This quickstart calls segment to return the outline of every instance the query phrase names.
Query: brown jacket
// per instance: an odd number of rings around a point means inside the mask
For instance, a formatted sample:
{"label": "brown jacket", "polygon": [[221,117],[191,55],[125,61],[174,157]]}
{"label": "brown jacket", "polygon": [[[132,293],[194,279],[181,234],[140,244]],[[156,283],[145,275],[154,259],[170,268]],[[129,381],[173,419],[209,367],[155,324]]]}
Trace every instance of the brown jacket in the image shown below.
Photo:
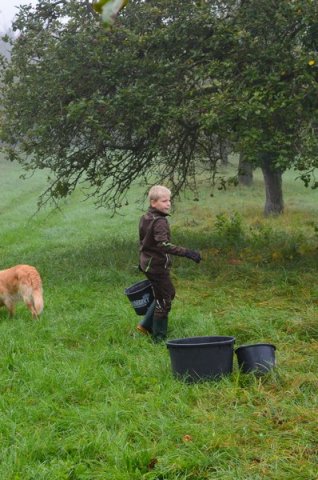
{"label": "brown jacket", "polygon": [[140,251],[140,267],[142,271],[152,273],[163,273],[170,269],[172,263],[169,255],[185,256],[187,249],[183,247],[173,245],[170,241],[170,229],[166,214],[150,207],[147,213],[141,217],[139,227]]}

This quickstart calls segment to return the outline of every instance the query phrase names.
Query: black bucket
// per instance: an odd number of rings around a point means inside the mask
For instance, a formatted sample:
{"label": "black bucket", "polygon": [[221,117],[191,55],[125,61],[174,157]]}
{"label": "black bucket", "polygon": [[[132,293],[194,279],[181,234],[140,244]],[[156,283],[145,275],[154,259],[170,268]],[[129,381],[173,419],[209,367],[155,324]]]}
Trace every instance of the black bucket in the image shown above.
{"label": "black bucket", "polygon": [[243,345],[237,348],[235,352],[237,356],[238,362],[239,367],[243,373],[247,373],[252,372],[261,374],[269,372],[275,365],[275,352],[276,348],[273,344],[261,343],[259,344]]}
{"label": "black bucket", "polygon": [[171,362],[172,370],[175,377],[181,378],[190,383],[196,382],[202,380],[218,379],[223,376],[231,373],[233,368],[233,346],[235,341],[235,337],[219,336],[207,336],[203,337],[194,337],[171,340],[166,343],[169,350]]}
{"label": "black bucket", "polygon": [[148,308],[152,302],[154,298],[151,281],[147,280],[143,280],[135,284],[130,287],[125,289],[125,293],[130,301],[137,315],[144,315],[147,311]]}

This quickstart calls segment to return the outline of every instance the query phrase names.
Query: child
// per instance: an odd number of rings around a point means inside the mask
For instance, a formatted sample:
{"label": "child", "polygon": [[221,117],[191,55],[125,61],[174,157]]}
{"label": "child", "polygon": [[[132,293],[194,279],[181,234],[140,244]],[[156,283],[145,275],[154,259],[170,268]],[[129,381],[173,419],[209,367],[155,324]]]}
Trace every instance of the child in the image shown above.
{"label": "child", "polygon": [[198,263],[202,260],[199,253],[170,243],[170,230],[167,218],[171,205],[171,193],[169,189],[163,186],[157,185],[151,188],[148,194],[150,203],[150,207],[146,214],[141,217],[139,227],[140,249],[140,268],[145,274],[152,284],[155,299],[148,309],[146,315],[137,327],[137,330],[147,335],[151,334],[154,342],[158,343],[166,338],[168,323],[168,315],[171,308],[171,303],[175,296],[175,289],[172,283],[169,272],[171,265],[171,260],[170,255],[174,255],[186,257]]}

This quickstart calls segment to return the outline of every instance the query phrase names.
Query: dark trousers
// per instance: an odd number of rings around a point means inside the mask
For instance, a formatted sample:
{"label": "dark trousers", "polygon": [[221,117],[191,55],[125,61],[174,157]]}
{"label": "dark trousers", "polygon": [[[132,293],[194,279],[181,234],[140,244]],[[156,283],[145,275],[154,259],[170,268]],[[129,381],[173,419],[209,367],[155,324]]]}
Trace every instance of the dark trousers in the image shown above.
{"label": "dark trousers", "polygon": [[155,274],[153,273],[145,272],[145,274],[152,284],[155,300],[155,310],[154,314],[156,318],[167,318],[169,313],[171,309],[172,302],[175,296],[175,288],[171,280],[170,276],[169,271],[164,272]]}

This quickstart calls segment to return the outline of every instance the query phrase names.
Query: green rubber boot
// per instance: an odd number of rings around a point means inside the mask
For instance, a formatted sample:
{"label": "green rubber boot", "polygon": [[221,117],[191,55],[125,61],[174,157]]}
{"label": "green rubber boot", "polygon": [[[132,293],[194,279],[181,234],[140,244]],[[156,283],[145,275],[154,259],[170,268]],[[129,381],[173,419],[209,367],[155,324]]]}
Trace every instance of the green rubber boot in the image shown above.
{"label": "green rubber boot", "polygon": [[153,323],[152,340],[153,338],[154,343],[159,343],[165,340],[167,336],[168,320],[167,316],[166,318],[158,317],[154,316]]}
{"label": "green rubber boot", "polygon": [[137,326],[137,330],[141,333],[146,334],[144,335],[149,335],[152,333],[153,327],[153,319],[155,307],[155,300],[153,300],[153,301],[148,308],[148,309],[145,315],[142,320]]}

